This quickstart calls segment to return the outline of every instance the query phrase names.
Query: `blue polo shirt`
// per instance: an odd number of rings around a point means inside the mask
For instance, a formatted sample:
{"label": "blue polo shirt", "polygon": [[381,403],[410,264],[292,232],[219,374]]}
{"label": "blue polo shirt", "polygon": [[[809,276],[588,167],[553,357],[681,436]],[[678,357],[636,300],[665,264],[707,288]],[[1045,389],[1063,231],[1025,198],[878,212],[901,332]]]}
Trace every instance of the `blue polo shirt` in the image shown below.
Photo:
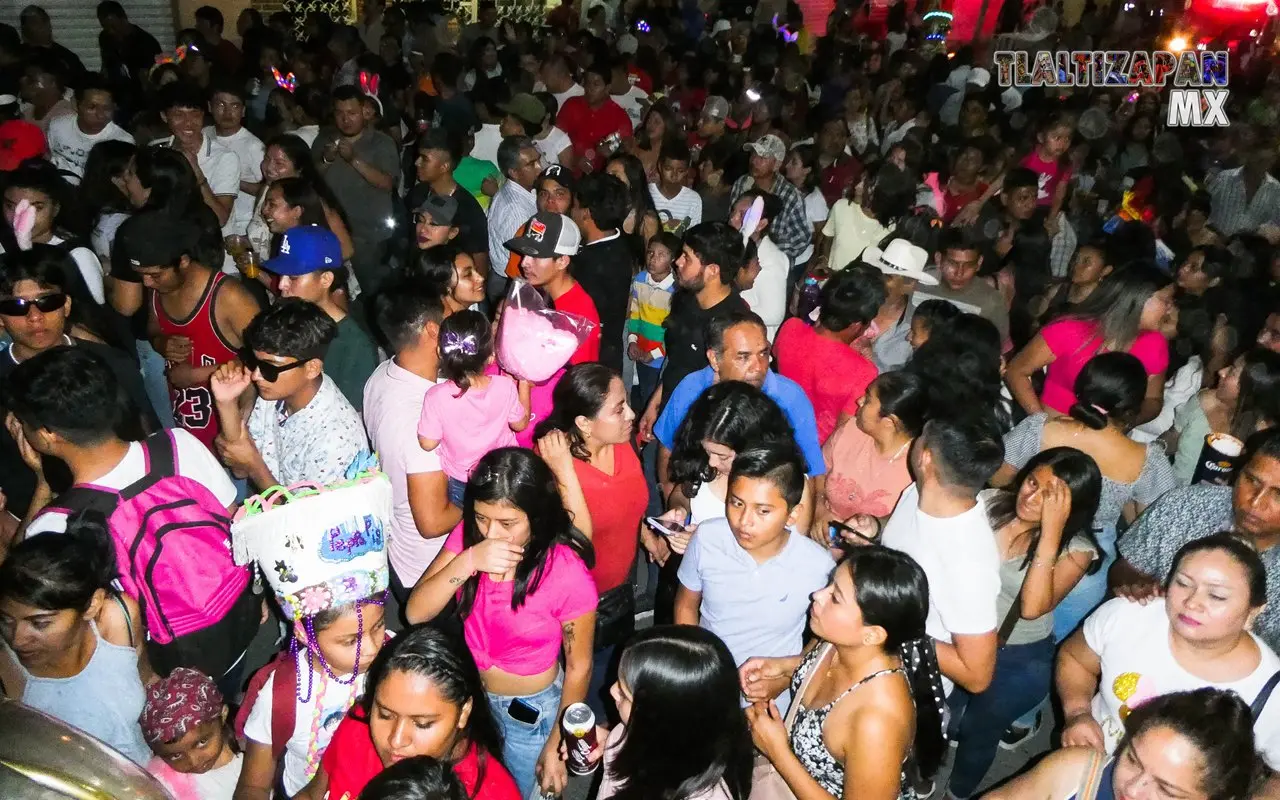
{"label": "blue polo shirt", "polygon": [[[714,633],[724,641],[739,666],[752,656],[781,657],[797,655],[801,652],[811,594],[827,585],[835,564],[827,549],[801,534],[788,532],[789,539],[778,554],[760,565],[738,543],[725,517],[700,523],[678,569],[678,579],[688,590],[701,593],[700,626]],[[785,712],[787,698],[786,694],[778,698],[779,708]]]}
{"label": "blue polo shirt", "polygon": [[[796,442],[806,461],[808,475],[813,476],[825,474],[826,468],[812,404],[799,384],[770,370],[766,376],[762,389],[763,393],[778,404],[791,425]],[[685,377],[676,387],[654,427],[654,435],[668,451],[673,450],[675,435],[693,403],[703,392],[714,384],[716,377],[712,368],[708,366]]]}

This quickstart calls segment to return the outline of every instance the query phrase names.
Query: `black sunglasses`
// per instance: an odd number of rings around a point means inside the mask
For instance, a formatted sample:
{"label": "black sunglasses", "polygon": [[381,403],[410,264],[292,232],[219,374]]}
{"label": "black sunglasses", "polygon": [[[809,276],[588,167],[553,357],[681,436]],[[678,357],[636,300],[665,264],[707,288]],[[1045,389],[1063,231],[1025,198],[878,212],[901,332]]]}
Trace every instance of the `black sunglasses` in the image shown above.
{"label": "black sunglasses", "polygon": [[278,365],[258,358],[247,348],[240,353],[240,360],[251,373],[256,369],[267,382],[275,382],[283,373],[306,364],[311,359],[302,359],[283,365]]}
{"label": "black sunglasses", "polygon": [[32,306],[42,313],[48,313],[58,310],[65,305],[67,298],[66,293],[54,293],[31,300],[23,298],[12,297],[0,299],[0,315],[15,317],[27,316]]}

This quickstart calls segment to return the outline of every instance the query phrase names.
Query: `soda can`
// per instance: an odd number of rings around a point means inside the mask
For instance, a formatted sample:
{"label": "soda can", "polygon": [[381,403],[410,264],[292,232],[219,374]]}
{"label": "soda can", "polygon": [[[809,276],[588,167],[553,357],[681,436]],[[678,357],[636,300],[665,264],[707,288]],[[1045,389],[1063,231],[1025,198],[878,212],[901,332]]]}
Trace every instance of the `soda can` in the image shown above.
{"label": "soda can", "polygon": [[567,768],[569,772],[579,776],[592,774],[599,767],[599,761],[591,762],[590,755],[597,745],[597,739],[594,714],[586,703],[574,703],[566,709],[563,718],[563,725],[567,754]]}
{"label": "soda can", "polygon": [[1228,485],[1232,483],[1239,467],[1245,444],[1237,438],[1226,434],[1212,433],[1207,435],[1192,478],[1192,483],[1206,483],[1220,485]]}

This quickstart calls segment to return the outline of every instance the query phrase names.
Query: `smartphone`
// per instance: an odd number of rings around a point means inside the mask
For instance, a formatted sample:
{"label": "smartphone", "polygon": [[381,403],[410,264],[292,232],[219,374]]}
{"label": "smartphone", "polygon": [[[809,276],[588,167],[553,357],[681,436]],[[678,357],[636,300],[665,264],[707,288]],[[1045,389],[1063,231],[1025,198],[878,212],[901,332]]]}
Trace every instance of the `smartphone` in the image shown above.
{"label": "smartphone", "polygon": [[833,521],[829,523],[829,533],[831,545],[837,547],[846,543],[841,534],[847,532],[857,539],[862,540],[863,543],[871,545],[878,544],[878,537],[874,538],[870,537],[848,525],[837,521]]}
{"label": "smartphone", "polygon": [[647,517],[646,521],[648,525],[657,531],[667,536],[680,535],[687,535],[688,529],[679,523],[663,520],[657,517]]}
{"label": "smartphone", "polygon": [[507,711],[508,715],[513,719],[519,722],[530,725],[536,724],[541,716],[541,712],[522,698],[516,698],[510,704]]}

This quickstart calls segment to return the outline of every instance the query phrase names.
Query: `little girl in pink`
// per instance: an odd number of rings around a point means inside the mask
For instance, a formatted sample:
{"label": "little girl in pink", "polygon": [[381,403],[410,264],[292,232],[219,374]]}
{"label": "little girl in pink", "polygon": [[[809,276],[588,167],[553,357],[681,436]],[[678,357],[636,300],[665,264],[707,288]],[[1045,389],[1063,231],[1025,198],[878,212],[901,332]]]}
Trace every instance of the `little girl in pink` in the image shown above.
{"label": "little girl in pink", "polygon": [[442,467],[449,480],[449,500],[461,506],[466,483],[475,464],[491,450],[517,445],[515,434],[528,427],[530,414],[530,384],[504,375],[487,375],[484,368],[493,358],[494,344],[490,324],[481,312],[468,309],[448,316],[440,326],[439,352],[440,356],[439,371],[442,380],[427,390],[417,430],[420,445],[427,451],[438,450]]}

